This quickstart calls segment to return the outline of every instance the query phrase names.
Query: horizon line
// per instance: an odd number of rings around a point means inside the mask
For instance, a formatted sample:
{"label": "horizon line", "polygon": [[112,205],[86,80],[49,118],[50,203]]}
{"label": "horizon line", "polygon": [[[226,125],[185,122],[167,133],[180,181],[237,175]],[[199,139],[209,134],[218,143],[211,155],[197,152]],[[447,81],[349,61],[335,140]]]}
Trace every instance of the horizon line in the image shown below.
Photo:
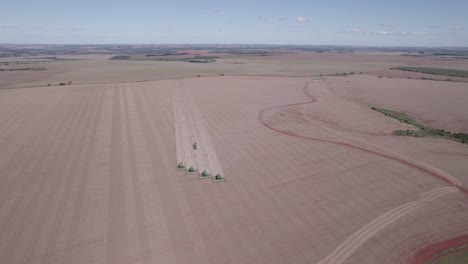
{"label": "horizon line", "polygon": [[99,43],[80,43],[82,44],[74,43],[11,43],[0,43],[0,45],[39,45],[62,46],[79,46],[92,45],[96,46],[113,45],[117,46],[132,45],[156,45],[163,46],[180,45],[207,46],[226,45],[263,46],[299,46],[305,47],[309,46],[316,47],[345,47],[368,48],[453,48],[468,49],[468,46],[431,46],[391,45],[363,45],[341,44],[265,44],[233,43],[172,43]]}

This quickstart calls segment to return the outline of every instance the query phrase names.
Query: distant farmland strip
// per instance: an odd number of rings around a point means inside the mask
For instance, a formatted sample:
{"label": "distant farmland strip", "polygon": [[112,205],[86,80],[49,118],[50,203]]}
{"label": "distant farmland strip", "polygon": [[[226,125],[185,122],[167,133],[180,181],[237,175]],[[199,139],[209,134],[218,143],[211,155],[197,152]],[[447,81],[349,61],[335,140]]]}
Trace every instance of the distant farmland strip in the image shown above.
{"label": "distant farmland strip", "polygon": [[48,69],[46,68],[11,68],[7,69],[3,68],[4,69],[0,69],[0,73],[2,71],[45,71]]}
{"label": "distant farmland strip", "polygon": [[392,69],[400,70],[404,71],[417,72],[436,75],[441,75],[455,77],[463,77],[468,78],[468,71],[463,70],[449,69],[436,68],[416,67],[397,67]]}
{"label": "distant farmland strip", "polygon": [[130,56],[124,55],[116,55],[118,56],[114,56],[109,59],[110,60],[130,60],[131,58]]}
{"label": "distant farmland strip", "polygon": [[110,58],[109,60],[123,60],[144,61],[180,61],[194,63],[209,63],[214,62],[220,57],[216,56],[197,56],[185,58],[176,58],[172,57],[172,59],[170,56],[174,55],[176,56],[181,54],[173,54],[159,55],[149,54],[151,55],[147,55],[143,58],[141,58],[129,55],[118,55]]}

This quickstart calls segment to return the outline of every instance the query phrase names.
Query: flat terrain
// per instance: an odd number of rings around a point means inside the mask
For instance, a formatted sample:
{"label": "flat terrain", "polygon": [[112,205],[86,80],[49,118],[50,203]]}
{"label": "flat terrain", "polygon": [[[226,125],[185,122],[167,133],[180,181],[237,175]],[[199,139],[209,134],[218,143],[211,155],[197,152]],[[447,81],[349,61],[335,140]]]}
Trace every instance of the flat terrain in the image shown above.
{"label": "flat terrain", "polygon": [[[78,61],[82,67],[70,72],[12,85],[17,87],[34,85],[50,81],[73,81],[73,85],[0,90],[0,97],[0,239],[0,259],[6,263],[269,263],[409,263],[415,252],[426,246],[468,234],[468,145],[442,139],[401,137],[391,135],[392,131],[406,126],[369,109],[370,104],[414,114],[419,120],[466,132],[467,84],[445,82],[379,78],[369,75],[333,78],[234,76],[202,77],[141,82],[110,83],[111,70],[101,66],[103,76],[80,85],[73,76],[84,82],[91,69],[85,68],[86,62]],[[223,174],[227,181],[217,183],[175,170],[180,159]],[[130,62],[140,66],[127,73],[129,82],[153,71],[141,73],[139,69],[158,62]],[[93,61],[117,67],[129,67],[127,62]],[[199,148],[195,154],[191,147],[192,140],[198,141]],[[237,68],[243,64],[225,64]]]}
{"label": "flat terrain", "polygon": [[468,116],[464,113],[468,113],[468,104],[466,104],[468,97],[468,83],[432,81],[428,80],[414,80],[390,78],[378,78],[374,76],[362,76],[354,76],[343,78],[341,82],[332,82],[332,88],[337,95],[360,102],[366,105],[379,107],[407,113],[421,123],[427,125],[442,128],[454,132],[468,132]]}
{"label": "flat terrain", "polygon": [[[397,78],[428,78],[468,82],[468,78],[442,76],[392,70],[388,70],[393,67],[409,66],[434,67],[464,70],[468,70],[468,59],[441,58],[435,57],[413,57],[390,54],[356,53],[324,53],[301,51],[270,52],[265,56],[257,54],[211,53],[207,50],[184,50],[173,52],[188,55],[154,57],[143,54],[131,55],[142,60],[106,60],[113,55],[94,54],[72,55],[53,55],[12,57],[0,58],[0,68],[15,68],[28,67],[47,68],[47,71],[33,72],[0,72],[0,89],[6,89],[28,87],[43,87],[49,84],[53,86],[71,81],[75,84],[101,84],[171,79],[176,78],[202,76],[218,76],[222,74],[234,76],[244,75],[259,76],[309,77],[321,75],[333,75],[339,73],[365,73],[377,76],[385,76]],[[192,63],[185,61],[158,61],[154,59],[177,59],[194,57],[198,55],[205,56],[216,56],[220,58],[210,63]],[[2,62],[11,62],[3,66]],[[18,61],[25,64],[16,64]]]}

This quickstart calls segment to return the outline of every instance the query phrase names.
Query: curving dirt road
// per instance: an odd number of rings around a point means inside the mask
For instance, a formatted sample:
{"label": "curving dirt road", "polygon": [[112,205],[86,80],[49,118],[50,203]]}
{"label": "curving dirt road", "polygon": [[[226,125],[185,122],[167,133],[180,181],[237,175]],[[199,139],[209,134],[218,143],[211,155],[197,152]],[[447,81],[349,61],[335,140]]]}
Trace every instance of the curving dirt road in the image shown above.
{"label": "curving dirt road", "polygon": [[317,100],[308,92],[308,82],[304,85],[303,90],[305,94],[309,99],[308,101],[304,102],[274,106],[264,108],[259,111],[258,118],[259,122],[266,127],[272,130],[281,134],[298,138],[306,140],[315,141],[333,144],[362,151],[370,154],[382,157],[389,160],[403,164],[407,166],[425,173],[442,181],[449,185],[458,189],[462,192],[468,195],[468,189],[439,174],[412,162],[380,152],[379,152],[359,146],[344,142],[330,140],[319,138],[305,136],[300,134],[296,133],[290,131],[277,128],[267,122],[264,118],[264,113],[270,110],[277,109],[294,106],[303,105],[314,104]]}
{"label": "curving dirt road", "polygon": [[[400,163],[429,175],[448,184],[450,186],[431,190],[421,195],[419,200],[410,202],[402,205],[380,216],[355,232],[343,242],[332,252],[326,257],[319,262],[320,264],[337,263],[342,263],[354,253],[363,243],[382,229],[405,215],[415,211],[429,202],[439,197],[458,191],[468,195],[468,190],[462,186],[457,182],[424,167],[404,159],[387,154],[344,142],[330,140],[306,136],[286,130],[275,127],[264,119],[264,113],[270,110],[301,105],[308,105],[317,102],[317,99],[312,96],[308,90],[308,82],[303,88],[304,93],[310,100],[303,102],[269,107],[259,110],[258,119],[262,125],[278,133],[285,135],[307,140],[315,141],[333,144],[362,151],[374,155],[379,156],[392,161]],[[453,244],[448,242],[443,245]],[[416,262],[418,264],[423,262]]]}

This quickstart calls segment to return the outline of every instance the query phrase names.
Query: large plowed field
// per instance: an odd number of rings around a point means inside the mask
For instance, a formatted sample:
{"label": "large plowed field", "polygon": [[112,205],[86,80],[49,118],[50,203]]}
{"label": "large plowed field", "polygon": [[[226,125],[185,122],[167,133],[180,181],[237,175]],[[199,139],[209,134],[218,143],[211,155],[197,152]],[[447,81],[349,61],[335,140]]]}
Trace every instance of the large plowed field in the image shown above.
{"label": "large plowed field", "polygon": [[[417,252],[425,247],[468,234],[468,145],[442,139],[399,137],[391,135],[392,131],[406,126],[369,109],[354,93],[351,97],[339,90],[348,79],[342,78],[229,77],[225,76],[146,82],[0,90],[0,262],[13,264],[40,263],[287,263],[409,263]],[[226,182],[216,182],[175,170],[181,161],[213,173],[222,173]],[[452,107],[463,107],[459,98],[453,101]],[[193,150],[192,141],[198,142],[198,150]]]}

